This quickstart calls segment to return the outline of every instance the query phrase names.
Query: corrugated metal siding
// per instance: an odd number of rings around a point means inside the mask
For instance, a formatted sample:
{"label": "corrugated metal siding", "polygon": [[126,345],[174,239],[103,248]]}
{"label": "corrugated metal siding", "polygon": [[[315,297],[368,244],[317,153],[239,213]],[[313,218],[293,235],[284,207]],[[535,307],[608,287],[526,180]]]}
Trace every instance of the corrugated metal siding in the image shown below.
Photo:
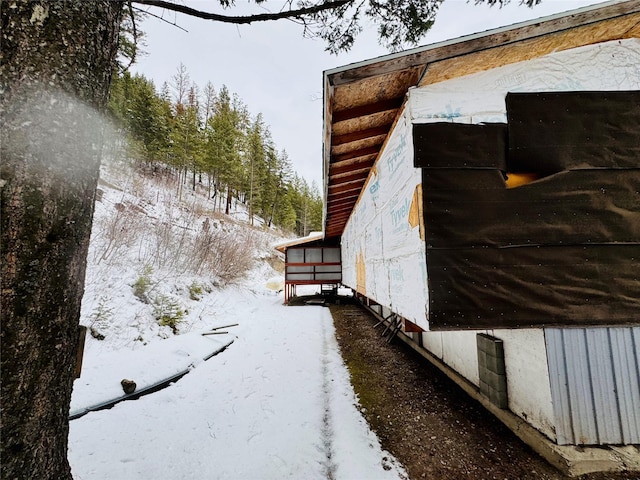
{"label": "corrugated metal siding", "polygon": [[545,335],[556,431],[558,444],[639,444],[640,438],[640,327],[618,328],[606,328],[570,329],[545,328]]}

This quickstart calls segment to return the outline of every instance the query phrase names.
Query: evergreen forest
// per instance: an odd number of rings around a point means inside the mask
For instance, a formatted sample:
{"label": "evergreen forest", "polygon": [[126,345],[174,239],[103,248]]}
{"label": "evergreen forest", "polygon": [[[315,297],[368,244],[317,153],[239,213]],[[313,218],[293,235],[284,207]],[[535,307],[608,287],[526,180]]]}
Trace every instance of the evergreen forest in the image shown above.
{"label": "evergreen forest", "polygon": [[311,185],[294,171],[286,151],[277,149],[261,113],[253,115],[239,97],[224,86],[218,89],[209,81],[203,88],[191,81],[184,65],[180,65],[170,82],[164,82],[159,91],[151,80],[139,74],[131,74],[128,70],[113,77],[109,104],[109,111],[115,123],[128,140],[128,154],[136,163],[137,167],[151,173],[177,176],[179,189],[205,188],[215,210],[228,214],[234,200],[242,203],[248,211],[252,223],[255,216],[263,218],[265,227],[278,227],[301,237],[322,229],[322,195],[314,181]]}

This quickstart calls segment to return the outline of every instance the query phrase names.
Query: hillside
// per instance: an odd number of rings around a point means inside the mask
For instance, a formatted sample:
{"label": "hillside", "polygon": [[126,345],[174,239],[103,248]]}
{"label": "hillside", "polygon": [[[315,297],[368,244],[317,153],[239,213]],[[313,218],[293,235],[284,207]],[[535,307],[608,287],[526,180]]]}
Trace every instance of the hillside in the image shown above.
{"label": "hillside", "polygon": [[281,275],[274,268],[282,269],[282,263],[272,245],[284,239],[282,231],[263,228],[261,219],[254,219],[254,228],[248,224],[248,214],[243,205],[234,199],[231,215],[216,212],[212,201],[207,198],[205,186],[193,190],[179,188],[177,179],[169,174],[146,174],[123,162],[109,165],[103,169],[98,191],[89,254],[81,323],[89,328],[92,340],[86,345],[89,350],[95,341],[108,348],[137,347],[162,338],[200,328],[212,320],[207,302],[229,286],[252,289],[265,286],[269,278]]}

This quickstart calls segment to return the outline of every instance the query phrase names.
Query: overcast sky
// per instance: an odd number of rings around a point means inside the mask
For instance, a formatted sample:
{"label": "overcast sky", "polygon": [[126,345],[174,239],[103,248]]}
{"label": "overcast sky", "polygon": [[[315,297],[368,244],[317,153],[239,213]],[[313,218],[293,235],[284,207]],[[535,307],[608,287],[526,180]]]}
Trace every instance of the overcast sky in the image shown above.
{"label": "overcast sky", "polygon": [[[322,107],[323,71],[388,54],[386,50],[377,45],[374,27],[362,33],[351,52],[335,56],[326,52],[323,41],[303,38],[302,27],[289,21],[266,22],[240,26],[203,20],[151,7],[150,12],[178,25],[187,32],[151,16],[141,26],[146,35],[146,55],[139,59],[133,70],[154,81],[158,90],[165,81],[170,82],[180,64],[184,64],[191,79],[201,88],[209,81],[219,90],[224,84],[244,102],[253,116],[262,113],[278,149],[287,151],[295,170],[309,181],[322,185]],[[502,9],[474,4],[474,0],[445,0],[440,7],[434,26],[419,44],[425,45],[602,2],[597,0],[543,0],[541,5],[531,8],[519,5],[519,0],[514,0]],[[183,1],[191,7],[211,11],[218,2],[214,0]],[[226,11],[228,15],[247,14],[248,1],[237,0],[242,12]],[[276,11],[282,2],[267,1],[262,4],[265,9]]]}

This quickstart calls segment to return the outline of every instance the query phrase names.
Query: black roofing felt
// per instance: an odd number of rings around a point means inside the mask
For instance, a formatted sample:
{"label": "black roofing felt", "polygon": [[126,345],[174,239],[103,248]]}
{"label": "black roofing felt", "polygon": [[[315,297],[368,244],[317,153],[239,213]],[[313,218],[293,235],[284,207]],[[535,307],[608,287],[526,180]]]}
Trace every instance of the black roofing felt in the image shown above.
{"label": "black roofing felt", "polygon": [[[507,97],[507,126],[432,124],[414,125],[415,164],[423,169],[423,204],[427,249],[427,267],[429,282],[429,322],[432,329],[516,327],[535,325],[608,325],[638,323],[640,308],[640,92],[511,93]],[[509,190],[503,181],[510,171],[540,174],[540,180]]]}

